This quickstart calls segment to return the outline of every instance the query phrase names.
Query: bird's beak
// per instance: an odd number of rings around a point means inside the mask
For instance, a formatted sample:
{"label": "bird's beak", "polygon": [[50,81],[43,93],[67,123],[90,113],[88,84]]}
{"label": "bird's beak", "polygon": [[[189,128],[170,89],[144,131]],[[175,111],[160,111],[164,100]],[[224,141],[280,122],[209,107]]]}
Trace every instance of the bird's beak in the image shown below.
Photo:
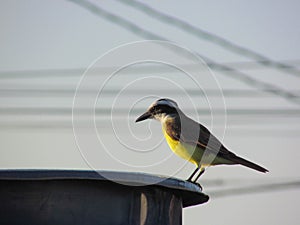
{"label": "bird's beak", "polygon": [[137,118],[135,122],[139,122],[147,119],[151,117],[152,114],[151,113],[147,111],[148,112],[146,112]]}

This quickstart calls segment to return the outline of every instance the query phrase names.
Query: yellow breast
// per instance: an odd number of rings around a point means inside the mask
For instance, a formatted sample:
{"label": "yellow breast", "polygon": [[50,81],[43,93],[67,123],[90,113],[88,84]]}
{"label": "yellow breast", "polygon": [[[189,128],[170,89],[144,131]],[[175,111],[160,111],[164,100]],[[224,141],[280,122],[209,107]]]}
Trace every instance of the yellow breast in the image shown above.
{"label": "yellow breast", "polygon": [[[195,150],[196,151],[198,152],[195,146],[190,145],[186,144],[183,144],[178,141],[171,138],[167,133],[163,127],[163,132],[167,142],[172,151],[177,155],[188,161],[189,161],[197,166],[198,166],[200,160],[202,155],[201,156],[198,154],[194,154]],[[199,156],[198,155],[200,156],[196,158],[195,156]]]}

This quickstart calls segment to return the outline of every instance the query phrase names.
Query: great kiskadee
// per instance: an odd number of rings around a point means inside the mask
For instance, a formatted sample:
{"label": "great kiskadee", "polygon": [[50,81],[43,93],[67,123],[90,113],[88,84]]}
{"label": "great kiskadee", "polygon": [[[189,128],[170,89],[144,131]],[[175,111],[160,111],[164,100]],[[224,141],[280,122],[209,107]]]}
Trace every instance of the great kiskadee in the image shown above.
{"label": "great kiskadee", "polygon": [[[215,165],[225,164],[230,165],[239,164],[261,172],[268,172],[268,170],[258,165],[240,157],[230,151],[204,126],[186,116],[179,108],[176,102],[170,99],[163,98],[156,101],[150,106],[146,112],[136,119],[136,122],[142,121],[148,119],[154,119],[161,122],[163,132],[169,146],[174,153],[186,160],[196,165],[196,169],[187,180],[194,183],[195,183],[204,172],[207,167]],[[194,180],[192,179],[199,170],[201,170]]]}

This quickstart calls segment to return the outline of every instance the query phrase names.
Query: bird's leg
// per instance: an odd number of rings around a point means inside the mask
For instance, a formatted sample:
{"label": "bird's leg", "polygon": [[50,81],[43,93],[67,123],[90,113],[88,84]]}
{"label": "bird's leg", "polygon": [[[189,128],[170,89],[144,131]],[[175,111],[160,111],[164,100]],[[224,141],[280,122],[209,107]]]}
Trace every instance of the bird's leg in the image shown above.
{"label": "bird's leg", "polygon": [[193,182],[196,183],[196,182],[205,171],[204,167],[203,169],[202,167],[201,170],[199,174],[198,174],[196,178]]}
{"label": "bird's leg", "polygon": [[192,182],[192,179],[196,173],[197,173],[200,168],[198,166],[195,170],[190,176],[187,180],[187,181]]}

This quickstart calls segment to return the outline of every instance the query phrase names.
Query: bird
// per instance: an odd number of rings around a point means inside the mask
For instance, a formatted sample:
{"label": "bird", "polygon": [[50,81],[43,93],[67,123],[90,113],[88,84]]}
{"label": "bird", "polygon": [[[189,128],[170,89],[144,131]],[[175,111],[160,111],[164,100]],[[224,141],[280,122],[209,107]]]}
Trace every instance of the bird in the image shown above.
{"label": "bird", "polygon": [[158,121],[161,123],[164,136],[169,146],[174,153],[180,157],[194,164],[196,168],[186,181],[197,183],[197,181],[204,172],[207,167],[218,165],[234,165],[239,164],[263,173],[269,172],[267,169],[241,157],[230,151],[203,125],[193,120],[183,113],[174,100],[166,98],[160,98],[150,105],[146,112],[137,118],[135,122],[139,122],[148,119],[153,119]]}

